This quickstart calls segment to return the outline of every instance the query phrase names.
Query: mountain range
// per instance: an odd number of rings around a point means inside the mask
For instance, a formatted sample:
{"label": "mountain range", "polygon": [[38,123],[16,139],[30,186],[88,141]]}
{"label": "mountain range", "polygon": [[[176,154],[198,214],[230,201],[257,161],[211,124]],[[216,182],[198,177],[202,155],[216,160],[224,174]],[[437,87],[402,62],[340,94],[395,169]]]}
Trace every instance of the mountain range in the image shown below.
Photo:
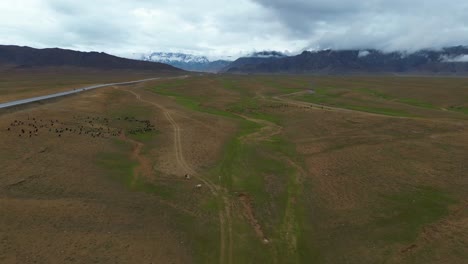
{"label": "mountain range", "polygon": [[181,69],[192,71],[207,72],[236,73],[246,74],[257,73],[316,74],[407,74],[430,75],[468,75],[468,47],[464,46],[448,47],[436,50],[426,49],[413,52],[385,52],[373,49],[305,51],[295,56],[289,56],[283,53],[274,51],[266,51],[256,52],[233,61],[220,60],[210,61],[207,57],[178,53],[153,52],[146,56],[142,56],[141,60],[126,59],[100,52],[83,52],[56,48],[44,49],[37,49],[26,47],[0,45],[0,68],[59,67],[63,66],[108,69],[127,69],[177,72]]}
{"label": "mountain range", "polygon": [[234,73],[298,73],[321,74],[380,74],[387,73],[410,74],[439,75],[468,75],[468,47],[462,46],[455,46],[434,50],[427,49],[414,52],[385,52],[373,49],[361,50],[335,50],[305,51],[295,56],[253,56],[240,58],[224,68],[221,72]]}
{"label": "mountain range", "polygon": [[56,48],[38,49],[27,47],[0,45],[0,66],[3,68],[23,68],[46,67],[60,67],[64,66],[88,68],[111,69],[122,69],[145,70],[171,72],[178,72],[182,70],[166,64],[153,62],[149,62],[122,58],[100,52],[83,52]]}
{"label": "mountain range", "polygon": [[190,71],[209,72],[217,72],[229,65],[232,61],[220,60],[210,61],[207,57],[181,53],[152,52],[151,54],[141,56],[141,60],[146,61],[163,63],[171,65],[178,68]]}

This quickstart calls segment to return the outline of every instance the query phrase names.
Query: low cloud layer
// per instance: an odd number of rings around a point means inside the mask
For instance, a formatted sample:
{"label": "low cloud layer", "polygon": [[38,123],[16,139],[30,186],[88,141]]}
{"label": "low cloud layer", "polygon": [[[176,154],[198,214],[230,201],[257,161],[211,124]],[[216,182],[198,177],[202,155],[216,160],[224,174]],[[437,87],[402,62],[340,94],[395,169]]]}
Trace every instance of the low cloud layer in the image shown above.
{"label": "low cloud layer", "polygon": [[439,48],[445,46],[468,44],[468,2],[460,0],[443,1],[437,0],[390,0],[246,0],[233,1],[221,0],[178,1],[170,0],[92,0],[73,1],[61,0],[18,0],[0,2],[0,44],[28,45],[35,47],[58,47],[85,50],[97,50],[125,56],[152,51],[173,51],[207,55],[213,57],[238,56],[255,51],[268,50],[299,52],[304,49],[344,48],[372,48],[386,50],[414,50],[422,48]]}
{"label": "low cloud layer", "polygon": [[449,62],[468,62],[468,55],[462,55],[455,57],[451,58],[447,57],[442,58],[442,61]]}

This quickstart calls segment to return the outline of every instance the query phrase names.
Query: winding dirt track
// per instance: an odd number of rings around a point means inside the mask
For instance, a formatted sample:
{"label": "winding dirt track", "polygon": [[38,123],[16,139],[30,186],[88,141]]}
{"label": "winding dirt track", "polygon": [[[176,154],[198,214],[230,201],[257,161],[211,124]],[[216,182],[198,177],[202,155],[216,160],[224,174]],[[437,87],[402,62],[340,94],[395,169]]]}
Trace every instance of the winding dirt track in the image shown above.
{"label": "winding dirt track", "polygon": [[[142,143],[127,137],[125,134],[121,134],[121,139],[130,143],[135,146],[132,152],[132,158],[138,162],[138,166],[133,171],[134,176],[131,186],[133,188],[140,176],[151,177],[152,171],[151,164],[150,160],[140,153],[145,145]],[[167,200],[159,199],[159,202],[180,211],[192,216],[196,217],[197,213],[188,209],[184,207],[168,201]]]}
{"label": "winding dirt track", "polygon": [[260,119],[257,119],[246,116],[245,115],[237,114],[238,116],[243,118],[244,119],[258,124],[262,126],[259,131],[246,135],[242,137],[242,140],[247,142],[252,141],[259,141],[270,140],[270,138],[276,135],[281,133],[283,128],[279,126],[272,122]]}
{"label": "winding dirt track", "polygon": [[163,106],[151,101],[141,98],[141,95],[131,90],[113,87],[135,95],[136,99],[142,102],[153,105],[163,111],[165,117],[170,122],[173,129],[174,147],[174,151],[177,163],[182,169],[186,171],[199,181],[206,185],[212,195],[221,199],[224,206],[223,210],[219,210],[220,238],[220,263],[226,263],[226,257],[228,264],[232,264],[232,249],[233,245],[232,240],[232,228],[230,206],[230,201],[226,191],[222,188],[209,180],[199,175],[187,162],[183,153],[183,146],[181,138],[181,128],[172,116],[172,112]]}
{"label": "winding dirt track", "polygon": [[[273,96],[271,101],[280,101],[288,104],[293,105],[300,107],[312,107],[318,109],[329,111],[361,114],[369,116],[374,116],[390,118],[407,119],[415,119],[415,117],[398,116],[394,116],[381,114],[362,111],[350,109],[331,106],[314,103],[295,100],[287,97],[294,95],[298,95],[307,93],[309,91],[302,91],[300,92],[296,92],[288,94],[285,94],[277,96]],[[422,118],[417,118],[420,119]]]}

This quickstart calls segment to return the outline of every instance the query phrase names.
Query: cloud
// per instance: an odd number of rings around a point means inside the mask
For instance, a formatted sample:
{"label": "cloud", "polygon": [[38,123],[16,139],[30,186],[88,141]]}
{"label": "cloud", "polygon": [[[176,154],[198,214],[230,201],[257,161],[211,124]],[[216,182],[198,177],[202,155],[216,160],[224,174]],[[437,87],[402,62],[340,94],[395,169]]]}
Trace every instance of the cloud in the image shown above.
{"label": "cloud", "polygon": [[0,38],[1,44],[14,44],[38,47],[58,47],[85,50],[96,50],[126,56],[136,53],[155,51],[165,51],[184,52],[214,57],[237,56],[263,50],[298,52],[305,49],[318,49],[329,48],[342,49],[357,48],[361,49],[404,50],[410,51],[422,48],[435,48],[468,43],[468,2],[459,0],[446,1],[432,0],[393,0],[241,0],[233,2],[226,0],[200,0],[196,1],[182,0],[84,0],[78,1],[56,0],[18,0],[0,2]]}
{"label": "cloud", "polygon": [[468,56],[466,53],[465,55],[461,55],[456,57],[449,58],[451,57],[443,57],[442,60],[444,62],[468,62]]}
{"label": "cloud", "polygon": [[290,1],[280,0],[254,0],[275,14],[285,27],[292,38],[309,39],[309,44],[307,48],[335,48],[339,49],[352,48],[373,48],[387,50],[414,50],[424,48],[438,48],[450,45],[468,44],[468,2],[461,0],[444,1],[436,0],[396,0],[392,1],[382,0],[294,0]]}
{"label": "cloud", "polygon": [[359,50],[358,57],[360,58],[368,56],[370,53],[369,51],[365,50],[361,50],[360,52]]}

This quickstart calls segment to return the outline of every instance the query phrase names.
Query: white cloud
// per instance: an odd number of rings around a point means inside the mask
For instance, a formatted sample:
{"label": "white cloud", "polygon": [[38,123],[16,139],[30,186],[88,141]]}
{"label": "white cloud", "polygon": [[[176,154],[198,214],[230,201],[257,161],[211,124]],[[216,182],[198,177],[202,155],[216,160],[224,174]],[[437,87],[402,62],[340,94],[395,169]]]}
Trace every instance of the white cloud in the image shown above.
{"label": "white cloud", "polygon": [[456,57],[448,58],[450,57],[444,57],[443,56],[442,61],[447,62],[468,62],[468,56],[466,53],[465,55],[461,55]]}
{"label": "white cloud", "polygon": [[360,52],[359,50],[358,57],[360,58],[368,56],[370,53],[369,51],[365,50],[361,50]]}
{"label": "white cloud", "polygon": [[395,50],[412,50],[429,47],[437,48],[451,45],[468,44],[468,2],[463,0],[444,2],[437,0],[358,0],[241,0],[237,1],[219,0],[200,0],[196,1],[182,0],[83,0],[79,1],[65,0],[16,0],[0,2],[0,44],[13,44],[37,47],[58,47],[85,50],[96,50],[122,55],[153,51],[165,51],[184,52],[213,57],[237,56],[263,50],[273,50],[298,52],[304,49],[335,48],[347,48]]}

